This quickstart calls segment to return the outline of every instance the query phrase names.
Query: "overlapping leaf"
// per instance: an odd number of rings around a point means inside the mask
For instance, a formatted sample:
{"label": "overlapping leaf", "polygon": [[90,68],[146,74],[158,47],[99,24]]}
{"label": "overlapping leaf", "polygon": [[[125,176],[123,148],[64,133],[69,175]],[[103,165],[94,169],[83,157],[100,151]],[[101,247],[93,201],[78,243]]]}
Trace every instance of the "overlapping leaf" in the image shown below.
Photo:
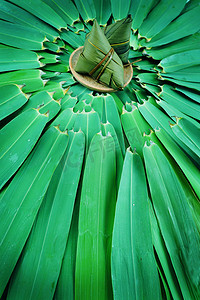
{"label": "overlapping leaf", "polygon": [[[69,232],[76,193],[80,175],[84,151],[84,135],[80,132],[77,133],[69,132],[69,140],[67,148],[64,155],[57,168],[52,178],[31,233],[28,242],[24,248],[22,256],[12,277],[8,295],[8,299],[20,299],[27,298],[32,299],[46,297],[52,300],[56,285]],[[21,289],[21,284],[26,282],[26,289]],[[31,264],[31,274],[32,278],[29,276],[30,266]]]}
{"label": "overlapping leaf", "polygon": [[127,150],[124,163],[117,202],[116,209],[113,235],[112,246],[112,276],[114,299],[147,299],[148,297],[152,299],[160,299],[160,290],[158,281],[159,281],[155,258],[153,252],[153,248],[151,234],[149,210],[147,199],[148,199],[147,190],[144,171],[141,158],[137,154],[133,154],[128,150]]}
{"label": "overlapping leaf", "polygon": [[28,100],[26,96],[21,90],[19,86],[15,84],[10,84],[12,85],[7,85],[0,87],[0,92],[1,96],[0,103],[0,120],[1,120],[11,114],[17,110],[27,102]]}
{"label": "overlapping leaf", "polygon": [[1,285],[0,294],[2,294],[27,239],[35,218],[44,196],[53,173],[61,158],[67,145],[68,140],[68,136],[57,128],[51,127],[42,137],[34,150],[8,187],[1,200],[1,208],[0,212],[1,218],[1,227],[0,236],[1,240],[0,245],[1,261],[4,268],[1,269],[0,276]]}
{"label": "overlapping leaf", "polygon": [[30,109],[17,117],[6,125],[0,132],[1,139],[0,160],[1,167],[0,176],[1,179],[0,184],[1,188],[10,178],[17,170],[26,158],[33,148],[39,138],[41,133],[45,126],[47,121],[47,115],[40,114],[38,110],[34,109]]}
{"label": "overlapping leaf", "polygon": [[200,254],[199,247],[200,239],[189,207],[183,190],[176,176],[169,163],[157,145],[153,144],[150,146],[144,148],[144,155],[147,172],[147,176],[149,181],[153,204],[155,211],[166,246],[170,255],[171,260],[177,276],[184,299],[190,298],[198,299],[199,295],[199,284],[200,280],[199,275],[200,266],[198,263]]}
{"label": "overlapping leaf", "polygon": [[[199,0],[186,1],[102,0],[73,1],[69,0],[2,0],[0,4],[0,95],[0,110],[1,146],[5,155],[0,166],[2,183],[0,198],[0,209],[1,219],[0,234],[3,240],[0,248],[1,264],[0,278],[2,299],[37,299],[112,299],[135,298],[199,300],[199,275],[200,193],[199,96],[200,86],[199,77],[200,9]],[[129,60],[133,65],[133,78],[127,87],[122,91],[108,95],[95,93],[75,81],[69,70],[69,57],[76,48],[83,46],[86,34],[91,30],[94,17],[102,25],[109,25],[121,18],[125,18],[130,12],[133,19],[130,43]],[[130,146],[139,153],[145,164],[146,174],[138,155],[127,152],[123,172],[121,176],[125,151]],[[114,246],[112,253],[112,285],[111,280],[111,239]],[[9,287],[5,288],[13,272]],[[64,130],[69,130],[69,145],[67,135]],[[118,193],[117,210],[114,206]],[[112,229],[115,216],[114,236]]]}

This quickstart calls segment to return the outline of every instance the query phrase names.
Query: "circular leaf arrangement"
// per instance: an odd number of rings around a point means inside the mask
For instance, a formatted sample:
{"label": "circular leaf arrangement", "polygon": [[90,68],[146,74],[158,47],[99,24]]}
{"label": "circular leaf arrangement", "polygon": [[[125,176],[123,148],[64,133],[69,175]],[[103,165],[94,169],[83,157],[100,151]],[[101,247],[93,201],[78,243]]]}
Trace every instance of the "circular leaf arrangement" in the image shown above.
{"label": "circular leaf arrangement", "polygon": [[[0,0],[0,120],[1,124],[0,173],[0,261],[1,265],[0,276],[2,299],[63,299],[107,300],[150,299],[200,299],[200,293],[200,140],[200,49],[200,0],[148,0],[73,0]],[[84,44],[85,36],[91,29],[94,18],[102,27],[125,17],[130,13],[133,17],[129,60],[133,65],[133,78],[124,90],[116,93],[98,94],[76,82],[69,70],[69,57],[73,51]]]}

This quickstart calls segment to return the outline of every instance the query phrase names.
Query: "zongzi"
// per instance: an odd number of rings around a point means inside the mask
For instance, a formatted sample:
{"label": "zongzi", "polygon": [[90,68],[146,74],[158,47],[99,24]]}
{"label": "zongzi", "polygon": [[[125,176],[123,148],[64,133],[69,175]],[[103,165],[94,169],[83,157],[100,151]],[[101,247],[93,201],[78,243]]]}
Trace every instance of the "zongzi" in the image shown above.
{"label": "zongzi", "polygon": [[99,82],[112,88],[116,90],[122,90],[124,85],[124,72],[123,65],[119,57],[109,43],[103,32],[98,24],[96,20],[95,20],[91,31],[86,37],[83,50],[78,59],[77,63],[75,67],[75,71],[82,74],[89,74],[93,78]]}
{"label": "zongzi", "polygon": [[122,60],[123,64],[127,64],[128,63],[128,59],[130,44],[130,38],[132,22],[132,18],[130,14],[127,17],[112,24],[105,27],[104,33],[108,40],[112,48],[113,48],[120,58]]}

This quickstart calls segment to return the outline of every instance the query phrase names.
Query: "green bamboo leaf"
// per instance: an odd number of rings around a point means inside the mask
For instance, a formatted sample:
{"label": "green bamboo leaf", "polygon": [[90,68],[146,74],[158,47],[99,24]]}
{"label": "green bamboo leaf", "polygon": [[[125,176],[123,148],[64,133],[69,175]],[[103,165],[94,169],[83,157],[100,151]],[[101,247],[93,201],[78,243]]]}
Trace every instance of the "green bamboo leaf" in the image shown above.
{"label": "green bamboo leaf", "polygon": [[[144,102],[144,100],[148,100],[147,97],[146,93],[144,91],[138,90],[134,90],[136,91],[132,91],[132,94],[134,94],[133,101],[130,102],[130,104],[136,107],[138,107],[138,104],[143,104]],[[128,103],[125,103],[125,107],[127,104]]]}
{"label": "green bamboo leaf", "polygon": [[19,49],[15,49],[10,47],[6,48],[0,49],[0,72],[2,72],[14,70],[39,68],[42,64],[40,63],[39,58],[37,54],[31,51]]}
{"label": "green bamboo leaf", "polygon": [[162,79],[176,84],[177,85],[185,87],[183,88],[188,88],[193,89],[199,91],[200,89],[200,83],[198,82],[190,82],[182,80],[170,78],[169,77],[166,77]]}
{"label": "green bamboo leaf", "polygon": [[63,88],[67,88],[67,87],[72,85],[76,83],[76,82],[74,78],[71,73],[62,73],[58,75],[57,76],[52,78],[52,81],[62,82],[63,84],[62,83]]}
{"label": "green bamboo leaf", "polygon": [[69,235],[65,251],[62,262],[61,270],[60,273],[59,278],[53,300],[64,300],[62,299],[70,300],[74,300],[75,298],[75,276],[76,254],[77,248],[78,228],[79,206],[79,200],[78,202],[76,198],[72,219]]}
{"label": "green bamboo leaf", "polygon": [[24,161],[36,143],[39,138],[41,133],[45,126],[47,121],[47,116],[39,113],[38,110],[31,109],[17,117],[1,129],[0,134],[1,137],[0,160],[1,167],[0,172],[0,188],[4,185],[17,170]]}
{"label": "green bamboo leaf", "polygon": [[155,132],[151,131],[149,135],[144,136],[148,144],[149,143],[154,142],[155,144],[159,146],[163,153],[170,163],[180,182],[182,187],[184,190],[186,197],[187,200],[192,212],[194,220],[198,229],[198,230],[200,234],[200,204],[199,200],[195,194],[188,180],[184,175],[180,167],[179,166],[167,150],[164,145],[160,142],[158,138],[155,134]]}
{"label": "green bamboo leaf", "polygon": [[94,135],[98,133],[100,131],[101,127],[100,120],[98,114],[98,113],[93,110],[91,112],[87,112],[83,111],[83,112],[77,114],[76,119],[74,125],[74,130],[77,131],[81,129],[81,131],[85,134],[86,144],[86,153],[88,152],[89,146]]}
{"label": "green bamboo leaf", "polygon": [[57,44],[53,42],[45,41],[43,44],[43,49],[47,49],[52,52],[59,53],[61,52],[60,46]]}
{"label": "green bamboo leaf", "polygon": [[71,45],[67,44],[63,41],[65,44],[65,48],[67,52],[71,55],[71,54],[74,50],[73,46],[72,48]]}
{"label": "green bamboo leaf", "polygon": [[151,47],[155,47],[167,44],[177,40],[195,33],[199,31],[200,27],[199,17],[200,11],[200,5],[197,6],[181,15],[172,22],[159,33],[153,37],[150,41],[145,43],[147,48]]}
{"label": "green bamboo leaf", "polygon": [[127,110],[125,111],[130,112],[133,110],[134,110],[135,107],[138,108],[138,103],[136,102],[132,102],[130,103],[126,103],[123,107],[123,109],[121,114],[122,116],[123,111]]}
{"label": "green bamboo leaf", "polygon": [[[57,46],[58,45],[60,46],[58,47],[65,49],[65,44],[63,40],[61,39],[60,38],[60,37],[56,39]],[[69,55],[68,58],[70,55],[70,54],[66,52],[67,53],[62,53],[64,54],[63,56],[64,58],[66,54]],[[83,25],[82,22],[81,24]],[[84,27],[83,28],[84,30]]]}
{"label": "green bamboo leaf", "polygon": [[77,253],[75,279],[75,299],[105,299],[112,300],[111,274],[110,267],[111,242],[116,196],[116,171],[115,167],[116,163],[114,143],[113,138],[109,135],[105,137],[100,133],[95,135],[91,142],[87,158],[84,172],[80,206],[79,220]]}
{"label": "green bamboo leaf", "polygon": [[[171,122],[169,118],[168,124],[169,122],[169,125],[168,127],[166,123],[166,127],[162,127],[162,126],[161,122],[159,126],[159,123],[158,126],[153,128],[156,129],[163,128],[176,142],[185,152],[186,153],[187,153],[191,160],[192,159],[198,164],[196,165],[200,165],[200,160],[198,156],[198,155],[195,154],[189,146],[180,139],[177,139],[177,137],[175,133],[171,130],[169,130],[169,126],[171,127],[174,126],[175,122]],[[174,119],[176,122],[176,116],[175,116],[171,119]],[[195,119],[193,123],[195,126],[196,122]],[[167,107],[167,110],[169,113],[169,107]],[[175,112],[173,108],[172,111],[173,112]],[[162,107],[164,106],[163,105],[159,105]],[[166,108],[166,106],[163,107],[165,108]],[[177,113],[179,112],[177,111],[176,111]],[[184,116],[185,115],[181,116],[184,117]]]}
{"label": "green bamboo leaf", "polygon": [[[67,60],[68,62],[71,55],[71,52],[66,49],[66,45],[63,40],[58,39],[57,41],[57,45],[59,45],[60,49],[61,49],[63,50],[62,55],[58,55],[58,61],[62,63],[66,64]],[[61,48],[60,41],[65,44],[64,45],[65,50]]]}
{"label": "green bamboo leaf", "polygon": [[158,105],[165,111],[172,120],[176,122],[176,117],[180,118],[181,117],[182,117],[189,120],[196,126],[198,126],[198,122],[190,117],[181,112],[173,106],[168,103],[168,102],[160,100],[161,101],[157,101]]}
{"label": "green bamboo leaf", "polygon": [[198,127],[194,126],[191,122],[187,120],[182,118],[178,118],[177,121],[178,122],[174,125],[171,125],[171,127],[176,136],[193,151],[196,155],[200,157],[200,144],[199,140],[200,132],[200,126]]}
{"label": "green bamboo leaf", "polygon": [[72,30],[76,33],[83,32],[81,31],[86,31],[87,29],[87,25],[82,22],[81,21],[80,19],[74,23],[73,26],[69,26],[71,30]]}
{"label": "green bamboo leaf", "polygon": [[162,86],[162,90],[160,94],[160,97],[170,104],[175,107],[182,112],[187,115],[197,119],[200,120],[200,111],[199,104],[192,101],[183,95],[182,95],[178,92],[177,92],[170,86],[165,84],[165,85]]}
{"label": "green bamboo leaf", "polygon": [[[118,98],[121,98],[124,104],[128,103],[137,102],[137,98],[135,94],[135,90],[136,91],[142,90],[141,83],[140,85],[137,81],[133,81],[133,79],[129,84],[129,85],[124,88],[125,93],[121,93],[120,97]],[[133,73],[135,77],[135,79],[137,75],[141,73],[138,69],[134,68],[132,69],[134,69]],[[126,97],[128,97],[127,100],[127,101],[125,101]]]}
{"label": "green bamboo leaf", "polygon": [[73,85],[77,83],[76,82],[73,76],[71,75],[73,74],[67,73],[61,73],[58,75],[57,73],[56,76],[52,78],[52,81],[60,83],[62,83],[62,88],[65,89],[65,94],[68,89],[69,88]]}
{"label": "green bamboo leaf", "polygon": [[82,18],[85,22],[87,22],[94,19],[96,16],[96,12],[93,0],[85,0],[84,2],[80,0],[74,0],[74,1],[79,12]]}
{"label": "green bamboo leaf", "polygon": [[174,89],[180,92],[188,97],[194,101],[200,103],[200,96],[197,92],[196,94],[194,90],[193,92],[192,90],[181,87],[177,87]]}
{"label": "green bamboo leaf", "polygon": [[86,101],[84,102],[88,105],[92,105],[93,101],[98,98],[99,99],[101,99],[103,95],[99,94],[97,94],[94,96],[92,91],[89,92],[91,93],[87,93],[84,95],[85,96],[81,98],[80,101]]}
{"label": "green bamboo leaf", "polygon": [[12,84],[11,85],[7,85],[3,86],[0,87],[0,96],[1,94],[0,103],[0,120],[1,120],[11,114],[17,110],[22,106],[28,101],[27,97],[21,90],[19,86]]}
{"label": "green bamboo leaf", "polygon": [[[137,103],[137,96],[136,98],[133,96],[136,90],[137,91],[141,91],[144,89],[140,86],[142,85],[140,84],[135,81],[135,82],[132,80],[129,85],[125,88],[127,94],[131,100],[130,102],[135,101],[135,98]],[[136,69],[135,75],[138,76],[136,75],[141,74],[141,72],[140,71]]]}
{"label": "green bamboo leaf", "polygon": [[[107,123],[103,124],[102,122],[101,126],[101,130],[103,133],[103,135],[107,135],[109,134],[112,136],[114,145],[115,146],[116,162],[116,174],[117,186],[117,190],[118,190],[121,177],[122,170],[123,166],[123,156],[119,142],[116,132],[113,126],[107,120]],[[112,147],[112,143],[110,143],[110,147]]]}
{"label": "green bamboo leaf", "polygon": [[197,0],[193,0],[192,2],[188,1],[187,2],[182,12],[182,14],[194,8],[195,7],[199,6],[199,1]]}
{"label": "green bamboo leaf", "polygon": [[66,23],[54,10],[41,0],[28,0],[30,1],[22,0],[12,0],[9,2],[11,2],[19,6],[25,10],[29,12],[33,15],[34,15],[48,24],[54,27],[59,30],[62,28],[68,27]]}
{"label": "green bamboo leaf", "polygon": [[158,66],[162,67],[164,73],[176,72],[176,71],[190,67],[200,64],[200,50],[189,50],[191,51],[186,51],[181,53],[175,54],[165,58],[162,60],[161,61]]}
{"label": "green bamboo leaf", "polygon": [[150,125],[154,130],[159,128],[163,128],[173,139],[174,137],[174,136],[169,124],[170,123],[174,124],[175,123],[158,108],[153,105],[148,101],[147,101],[143,103],[145,104],[139,106],[138,108],[140,112],[144,118]]}
{"label": "green bamboo leaf", "polygon": [[15,24],[19,24],[25,26],[29,26],[33,28],[38,30],[38,31],[43,33],[50,41],[54,41],[58,36],[58,32],[46,23],[39,19],[22,8],[18,7],[18,6],[6,1],[2,0],[0,3],[0,18]]}
{"label": "green bamboo leaf", "polygon": [[158,80],[158,78],[157,74],[153,73],[140,73],[140,74],[135,77],[140,81],[138,82],[142,83],[151,84],[156,86],[160,85],[160,80]]}
{"label": "green bamboo leaf", "polygon": [[94,96],[90,94],[89,94],[84,97],[85,100],[80,99],[82,100],[80,101],[84,101],[89,104],[90,104],[93,109],[97,112],[100,118],[101,122],[105,123],[107,120],[106,121],[105,110],[105,106],[104,95],[99,94],[101,95]]}
{"label": "green bamboo leaf", "polygon": [[[0,273],[0,282],[1,280],[0,294],[2,294],[27,239],[29,234],[38,210],[48,186],[53,173],[61,158],[66,148],[68,140],[67,134],[54,127],[52,127],[43,135],[36,147],[18,172],[9,186],[1,200],[0,213],[1,222],[0,235],[0,254],[2,267]],[[16,228],[17,230],[17,239],[16,236]]]}
{"label": "green bamboo leaf", "polygon": [[179,147],[167,133],[165,133],[163,129],[162,129],[155,131],[156,135],[167,150],[172,156],[180,167],[190,183],[198,197],[200,198],[200,185],[199,181],[200,173],[199,169],[194,165],[188,157]]}
{"label": "green bamboo leaf", "polygon": [[[137,57],[137,53],[138,54],[142,53],[138,51],[139,47],[139,42],[138,37],[136,33],[137,32],[132,31],[132,33],[130,39],[130,45],[134,50],[135,48],[135,51],[131,49],[133,51],[129,51],[133,53],[131,54],[133,57]],[[138,55],[138,57],[142,56],[143,55]],[[129,60],[130,62],[130,59]]]}
{"label": "green bamboo leaf", "polygon": [[66,90],[62,88],[62,82],[58,82],[49,80],[45,85],[45,86],[40,88],[39,91],[44,91],[48,92],[53,93],[53,96],[54,100],[58,100],[64,97],[65,93],[67,92]]}
{"label": "green bamboo leaf", "polygon": [[167,300],[171,300],[172,299],[170,291],[165,278],[161,268],[160,267],[159,265],[158,268],[158,269],[160,277],[161,283],[160,283],[161,285],[162,297]]}
{"label": "green bamboo leaf", "polygon": [[[79,102],[78,101],[74,108],[74,112],[82,112],[83,110],[87,110],[87,112],[92,110],[93,108],[92,103],[93,99],[91,98],[97,98],[99,100],[100,106],[99,108],[99,106],[97,107],[98,106],[94,107],[98,110],[94,110],[97,111],[100,118],[102,118],[101,113],[102,115],[102,110],[99,113],[100,108],[102,109],[102,105],[101,105],[103,102],[103,100],[101,96],[99,97],[100,96],[94,97],[91,95],[87,95],[84,97],[85,99],[82,98]],[[99,101],[96,101],[96,105],[97,103]]]}
{"label": "green bamboo leaf", "polygon": [[170,164],[162,152],[156,144],[152,144],[148,147],[144,147],[144,153],[145,163],[153,204],[160,228],[168,251],[177,276],[184,299],[198,299],[200,294],[199,290],[200,278],[200,254],[199,250],[200,242],[199,235],[196,228],[189,205],[188,205],[186,196],[177,177]]}
{"label": "green bamboo leaf", "polygon": [[159,109],[159,106],[156,106],[150,103],[150,101],[147,101],[143,103],[145,104],[139,106],[139,110],[143,116],[145,120],[149,123],[154,130],[157,129],[161,128],[165,130],[168,134],[170,136],[177,142],[182,149],[188,153],[191,157],[192,158],[199,163],[200,163],[199,159],[181,140],[177,140],[176,136],[173,132],[170,127],[170,124],[174,124],[175,122],[171,119],[164,113]]}
{"label": "green bamboo leaf", "polygon": [[51,7],[53,11],[57,13],[68,25],[73,25],[74,23],[75,22],[79,20],[79,14],[73,2],[69,0],[65,1],[59,0],[50,1],[52,0],[43,0],[47,5]]}
{"label": "green bamboo leaf", "polygon": [[79,34],[81,33],[77,34],[70,30],[64,31],[62,31],[60,35],[61,38],[68,43],[71,47],[75,49],[81,46],[83,46],[84,42],[84,38]]}
{"label": "green bamboo leaf", "polygon": [[101,25],[105,25],[109,19],[112,11],[111,9],[111,5],[110,0],[93,0],[96,12],[96,16],[97,22]]}
{"label": "green bamboo leaf", "polygon": [[72,97],[71,94],[67,94],[66,92],[66,94],[61,100],[61,109],[62,111],[68,108],[73,108],[76,104],[78,100],[77,97]]}
{"label": "green bamboo leaf", "polygon": [[[101,122],[106,123],[106,119],[104,111],[105,104],[104,106],[105,101],[104,100],[104,96],[102,95],[94,96],[90,95],[90,94],[83,98],[89,99],[87,100],[90,101],[91,105],[91,106],[98,114],[101,121]],[[91,101],[89,100],[91,99]]]}
{"label": "green bamboo leaf", "polygon": [[125,150],[124,139],[123,135],[122,128],[118,111],[114,100],[112,96],[110,95],[106,95],[108,96],[104,96],[104,106],[105,104],[104,111],[103,122],[107,122],[107,121],[112,124],[116,132],[120,145],[123,154],[124,156]]}
{"label": "green bamboo leaf", "polygon": [[139,35],[149,39],[153,37],[161,31],[173,20],[178,16],[184,7],[187,0],[183,0],[175,2],[172,0],[166,0],[168,1],[161,0],[151,11],[146,18],[139,29]]}
{"label": "green bamboo leaf", "polygon": [[[123,107],[123,103],[119,97],[118,98],[118,94],[114,93],[111,94],[116,104],[119,114],[121,115]],[[129,102],[128,100],[127,102]]]}
{"label": "green bamboo leaf", "polygon": [[127,89],[121,92],[113,93],[111,94],[115,102],[119,112],[121,115],[122,111],[123,105],[126,105],[128,103],[132,104],[131,103],[136,105],[137,100],[136,96],[132,87],[131,86],[129,90],[127,87]]}
{"label": "green bamboo leaf", "polygon": [[[12,277],[7,299],[28,299],[44,299],[45,297],[52,300],[59,274],[70,227],[75,198],[82,166],[84,151],[84,135],[80,132],[77,133],[69,132],[69,140],[67,148],[57,168],[54,173],[48,189],[36,219],[33,229],[23,250],[22,256]],[[21,290],[21,285],[25,283],[27,288]]]}
{"label": "green bamboo leaf", "polygon": [[142,84],[142,87],[151,93],[153,95],[152,99],[153,97],[158,99],[160,100],[159,96],[158,95],[160,91],[160,87],[154,85],[148,84]]}
{"label": "green bamboo leaf", "polygon": [[40,62],[44,64],[50,64],[57,63],[59,58],[59,56],[54,54],[43,51],[38,51],[37,54],[38,54],[40,58]]}
{"label": "green bamboo leaf", "polygon": [[155,72],[154,67],[155,67],[157,66],[153,63],[147,60],[141,60],[143,61],[139,61],[134,64],[138,70],[143,70],[151,72]]}
{"label": "green bamboo leaf", "polygon": [[128,14],[131,1],[129,0],[118,0],[120,1],[111,0],[111,5],[112,13],[114,17],[115,20],[119,20],[125,18]]}
{"label": "green bamboo leaf", "polygon": [[74,109],[73,109],[75,113],[79,112],[79,113],[84,111],[89,112],[91,112],[92,108],[90,104],[89,106],[87,105],[85,100],[82,100],[80,101],[75,105]]}
{"label": "green bamboo leaf", "polygon": [[[143,90],[136,90],[135,93],[137,100],[138,103],[143,104],[146,99],[147,102],[148,98],[146,92]],[[153,98],[153,97],[149,97],[149,102],[151,102]],[[155,101],[152,102],[155,104]]]}
{"label": "green bamboo leaf", "polygon": [[43,41],[44,43],[45,38],[44,34],[40,32],[33,28],[21,25],[15,24],[10,23],[2,20],[0,20],[0,25],[3,29],[0,34],[0,42],[7,45],[11,46],[28,50],[42,50],[43,46]]}
{"label": "green bamboo leaf", "polygon": [[112,248],[112,258],[111,262],[112,268],[112,281],[113,285],[114,299],[161,299],[159,279],[153,249],[151,233],[149,210],[147,199],[148,200],[145,174],[141,159],[138,154],[133,154],[128,150],[127,150],[124,163],[117,202],[113,233]]}
{"label": "green bamboo leaf", "polygon": [[[135,49],[135,47],[133,43],[133,36],[135,36],[135,33],[134,35],[133,30],[131,35],[130,42],[130,46],[134,48],[132,49],[130,49],[129,52],[129,60],[132,61],[134,60],[135,62],[135,58],[141,57],[143,56],[141,51]],[[138,38],[134,37],[134,40]]]}
{"label": "green bamboo leaf", "polygon": [[[44,71],[49,71],[53,72],[64,73],[69,71],[69,65],[68,61],[65,61],[65,63],[61,62],[59,62],[52,64],[46,64],[43,68]],[[47,47],[49,50],[55,52],[51,47],[49,48]],[[57,44],[53,44],[54,46]],[[60,53],[60,48],[59,51]]]}
{"label": "green bamboo leaf", "polygon": [[[86,112],[88,113],[93,111],[93,109],[90,104],[87,104],[85,100],[80,101],[82,102],[78,102],[74,108],[74,112],[80,112],[78,113],[82,112]],[[80,103],[80,107],[79,105]]]}
{"label": "green bamboo leaf", "polygon": [[169,78],[171,78],[188,82],[193,83],[194,82],[200,83],[200,67],[199,65],[197,66],[190,67],[183,69],[182,69],[176,72],[164,74],[161,75],[162,79]]}
{"label": "green bamboo leaf", "polygon": [[143,137],[143,133],[145,132],[147,133],[151,127],[145,120],[139,111],[136,107],[132,106],[131,110],[129,111],[124,109],[121,115],[121,120],[123,128],[129,143],[132,149],[132,152],[136,150],[138,154],[142,157],[143,157],[143,148],[145,141]]}
{"label": "green bamboo leaf", "polygon": [[200,37],[200,33],[196,33],[194,34],[189,36],[181,39],[177,41],[173,42],[169,44],[158,47],[154,47],[150,49],[145,49],[143,52],[143,53],[148,55],[151,57],[152,57],[157,60],[160,60],[172,55],[183,52],[192,50],[199,49]]}
{"label": "green bamboo leaf", "polygon": [[63,131],[68,130],[72,130],[74,128],[74,124],[77,117],[77,114],[73,112],[73,110],[69,108],[67,108],[59,114],[55,120],[51,123],[51,126],[59,126],[59,128]]}
{"label": "green bamboo leaf", "polygon": [[28,93],[36,91],[42,88],[44,84],[41,78],[42,72],[42,71],[35,69],[37,70],[21,70],[9,72],[5,73],[0,75],[0,86],[6,85],[13,84],[23,85],[22,90],[24,93]]}
{"label": "green bamboo leaf", "polygon": [[163,271],[173,299],[183,299],[180,288],[171,260],[164,241],[163,237],[161,233],[155,213],[153,209],[152,203],[149,201],[151,226],[153,245],[154,247],[160,263]]}
{"label": "green bamboo leaf", "polygon": [[150,1],[142,0],[134,0],[130,1],[130,7],[129,12],[132,16],[133,20],[132,28],[135,30],[137,30],[141,25],[144,19],[145,19],[152,8],[156,1],[154,0],[148,0]]}
{"label": "green bamboo leaf", "polygon": [[57,76],[55,75],[59,74],[59,72],[51,71],[50,71],[44,70],[46,71],[42,74],[41,78],[42,76],[42,79],[47,80],[51,80],[51,78]]}
{"label": "green bamboo leaf", "polygon": [[24,105],[23,110],[24,111],[26,111],[30,109],[31,108],[38,108],[38,111],[42,114],[46,113],[48,110],[48,121],[49,121],[55,117],[60,110],[61,108],[60,101],[58,101],[54,100],[52,95],[49,93],[45,91],[41,91],[36,93],[29,98],[28,102]]}
{"label": "green bamboo leaf", "polygon": [[79,100],[80,100],[86,96],[84,95],[87,95],[91,93],[91,89],[90,91],[89,89],[85,87],[80,84],[77,84],[71,87],[70,88],[69,92],[70,92],[72,96],[76,96],[78,99]]}

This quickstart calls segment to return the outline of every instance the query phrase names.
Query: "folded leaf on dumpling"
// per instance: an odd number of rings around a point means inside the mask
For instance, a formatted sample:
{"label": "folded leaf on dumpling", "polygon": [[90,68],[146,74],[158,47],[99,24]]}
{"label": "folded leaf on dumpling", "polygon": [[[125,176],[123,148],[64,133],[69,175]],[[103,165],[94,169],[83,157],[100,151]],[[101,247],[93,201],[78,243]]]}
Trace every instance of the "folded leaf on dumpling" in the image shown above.
{"label": "folded leaf on dumpling", "polygon": [[128,63],[128,59],[130,44],[130,38],[132,22],[132,18],[130,14],[127,17],[112,24],[106,27],[104,31],[105,35],[107,38],[110,44],[118,55],[124,64]]}
{"label": "folded leaf on dumpling", "polygon": [[106,85],[114,89],[119,90],[123,89],[124,83],[124,72],[123,65],[120,59],[113,49],[110,45],[108,41],[96,20],[95,20],[91,31],[86,37],[83,50],[78,59],[75,69],[76,72],[84,74],[88,74],[101,83]]}

